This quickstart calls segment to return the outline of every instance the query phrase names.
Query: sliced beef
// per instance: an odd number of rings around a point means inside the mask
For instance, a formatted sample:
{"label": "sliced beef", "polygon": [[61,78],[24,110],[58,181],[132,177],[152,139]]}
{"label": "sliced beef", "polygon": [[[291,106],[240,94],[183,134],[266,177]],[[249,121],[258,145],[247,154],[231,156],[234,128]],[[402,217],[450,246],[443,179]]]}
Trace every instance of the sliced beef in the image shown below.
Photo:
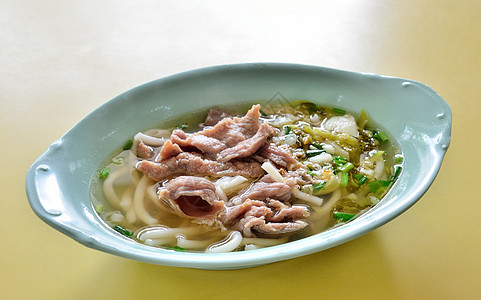
{"label": "sliced beef", "polygon": [[257,152],[257,155],[263,158],[267,159],[280,166],[286,168],[291,165],[294,164],[298,164],[299,162],[289,154],[285,151],[279,147],[278,147],[273,144],[267,143]]}
{"label": "sliced beef", "polygon": [[154,151],[153,148],[144,144],[143,141],[139,141],[136,148],[138,157],[144,159],[152,159],[154,155]]}
{"label": "sliced beef", "polygon": [[261,148],[274,131],[270,126],[259,121],[260,112],[259,114],[260,105],[254,105],[246,114],[244,117],[225,118],[217,123],[214,127],[205,129],[200,132],[192,134],[185,133],[181,130],[174,130],[171,136],[171,141],[183,148],[195,148],[210,157],[223,162],[226,162],[236,158],[244,158],[250,156]]}
{"label": "sliced beef", "polygon": [[181,148],[177,144],[173,144],[170,140],[167,140],[164,144],[160,151],[159,155],[157,156],[155,160],[156,162],[160,162],[175,156],[183,152]]}
{"label": "sliced beef", "polygon": [[308,224],[301,220],[309,216],[309,212],[307,208],[303,206],[291,206],[276,200],[271,199],[267,202],[249,199],[237,206],[229,207],[226,213],[222,218],[222,222],[225,226],[234,230],[241,231],[244,237],[263,237],[276,238],[293,234],[305,228]]}
{"label": "sliced beef", "polygon": [[179,216],[194,219],[196,223],[212,225],[217,223],[217,216],[225,210],[224,202],[219,200],[217,196],[215,187],[213,183],[207,179],[201,177],[191,176],[180,176],[168,182],[165,188],[161,189],[158,196],[165,206],[169,208]]}
{"label": "sliced beef", "polygon": [[210,110],[203,125],[204,126],[213,126],[225,118],[234,116],[231,113],[227,111],[217,107],[215,107]]}
{"label": "sliced beef", "polygon": [[270,175],[264,175],[260,180],[255,182],[245,189],[239,192],[238,196],[233,197],[230,202],[234,204],[238,204],[243,202],[248,199],[255,200],[265,200],[268,198],[272,198],[277,199],[283,201],[287,201],[291,198],[291,194],[292,186],[286,183],[280,182],[276,182],[272,179]]}
{"label": "sliced beef", "polygon": [[221,163],[213,160],[206,159],[197,154],[188,152],[183,152],[178,155],[170,158],[160,163],[156,163],[149,161],[142,161],[137,164],[137,169],[142,172],[155,181],[161,181],[173,175],[192,175],[220,177],[241,175],[245,177],[259,177],[266,173],[264,171],[261,167],[260,163],[253,161],[243,162],[245,161],[234,161],[225,163]]}

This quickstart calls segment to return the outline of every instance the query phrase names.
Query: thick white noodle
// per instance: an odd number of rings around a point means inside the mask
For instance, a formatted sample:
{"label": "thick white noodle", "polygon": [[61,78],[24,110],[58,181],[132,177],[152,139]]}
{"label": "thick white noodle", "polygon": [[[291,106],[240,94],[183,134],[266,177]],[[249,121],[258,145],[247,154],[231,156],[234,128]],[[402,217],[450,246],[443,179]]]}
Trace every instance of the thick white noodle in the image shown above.
{"label": "thick white noodle", "polygon": [[192,240],[186,239],[186,237],[182,235],[177,235],[177,246],[178,246],[185,249],[204,249],[214,242],[216,241],[211,239],[203,240]]}
{"label": "thick white noodle", "polygon": [[141,141],[145,144],[147,145],[156,147],[161,146],[165,143],[166,139],[162,137],[160,138],[159,138],[144,134],[140,132],[134,136],[134,141]]}
{"label": "thick white noodle", "polygon": [[112,173],[104,180],[103,187],[104,194],[107,199],[111,205],[117,208],[119,208],[119,204],[121,200],[119,198],[115,192],[113,187],[115,180],[116,180],[127,173],[131,171],[133,169],[130,167],[126,167],[118,170]]}
{"label": "thick white noodle", "polygon": [[129,186],[124,192],[122,195],[120,203],[120,207],[124,210],[126,217],[127,221],[131,224],[133,224],[136,220],[136,214],[134,210],[133,205],[132,197],[134,189],[134,186]]}
{"label": "thick white noodle", "polygon": [[322,207],[313,207],[314,212],[311,215],[311,222],[316,225],[317,228],[323,228],[326,226],[330,219],[330,215],[332,207],[334,206],[337,201],[341,199],[342,194],[342,190],[339,188],[333,192],[330,198],[326,201]]}
{"label": "thick white noodle", "polygon": [[242,240],[242,235],[241,233],[237,231],[232,231],[229,235],[226,240],[219,243],[217,243],[208,247],[205,251],[207,253],[221,253],[230,252],[237,248],[240,244]]}
{"label": "thick white noodle", "polygon": [[277,239],[257,238],[245,238],[245,236],[242,240],[240,245],[250,245],[248,244],[259,246],[271,246],[278,245],[284,243],[288,241],[287,237]]}
{"label": "thick white noodle", "polygon": [[297,198],[304,201],[311,203],[318,206],[321,206],[323,202],[323,198],[322,198],[308,194],[299,190],[295,187],[292,190],[292,195]]}
{"label": "thick white noodle", "polygon": [[147,176],[143,176],[141,180],[139,182],[135,191],[134,196],[134,209],[136,213],[138,218],[146,224],[150,225],[158,223],[157,219],[153,218],[145,209],[144,202],[144,198],[148,183],[149,183],[149,179]]}
{"label": "thick white noodle", "polygon": [[170,244],[174,242],[175,240],[171,238],[167,238],[163,239],[147,239],[143,242],[147,245],[150,246],[161,246]]}
{"label": "thick white noodle", "polygon": [[175,228],[171,228],[159,226],[157,227],[147,228],[141,231],[138,237],[140,241],[144,241],[147,239],[157,239],[170,237],[174,237],[181,234],[183,235],[187,235],[189,234],[198,232],[199,229],[195,227]]}
{"label": "thick white noodle", "polygon": [[261,166],[272,178],[274,181],[281,182],[285,182],[284,179],[277,169],[272,163],[268,161],[269,162],[264,162]]}

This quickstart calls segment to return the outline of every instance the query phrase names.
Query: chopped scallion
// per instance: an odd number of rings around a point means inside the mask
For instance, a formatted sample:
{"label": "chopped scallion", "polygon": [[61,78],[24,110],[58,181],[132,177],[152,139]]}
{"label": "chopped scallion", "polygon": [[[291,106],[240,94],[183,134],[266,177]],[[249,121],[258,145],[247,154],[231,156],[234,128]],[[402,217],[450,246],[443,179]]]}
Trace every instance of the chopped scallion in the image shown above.
{"label": "chopped scallion", "polygon": [[116,231],[125,236],[130,237],[134,234],[129,230],[122,227],[118,225],[116,225],[112,228]]}
{"label": "chopped scallion", "polygon": [[179,246],[176,246],[172,247],[168,247],[165,249],[177,251],[180,252],[186,252],[186,249],[183,248]]}
{"label": "chopped scallion", "polygon": [[352,163],[348,162],[345,164],[341,166],[343,167],[340,167],[340,170],[343,172],[348,172],[355,167],[354,166]]}
{"label": "chopped scallion", "polygon": [[130,141],[129,139],[126,143],[125,145],[124,143],[123,150],[130,150],[133,144],[133,140],[131,139]]}
{"label": "chopped scallion", "polygon": [[358,182],[355,182],[359,185],[361,185],[365,183],[368,179],[367,177],[361,174],[354,174],[353,176],[356,181]]}
{"label": "chopped scallion", "polygon": [[333,160],[336,165],[343,165],[347,163],[348,162],[347,158],[345,158],[341,156],[335,156],[334,155]]}
{"label": "chopped scallion", "polygon": [[98,214],[99,213],[103,212],[103,205],[99,203],[100,204],[96,204],[95,206],[95,210]]}
{"label": "chopped scallion", "polygon": [[316,192],[323,189],[326,183],[325,181],[322,181],[318,183],[314,183],[312,184],[313,192]]}
{"label": "chopped scallion", "polygon": [[103,167],[99,172],[99,177],[102,179],[104,179],[108,177],[110,173],[111,169],[107,167]]}
{"label": "chopped scallion", "polygon": [[341,183],[342,186],[347,186],[349,178],[349,177],[347,172],[343,172],[342,174]]}
{"label": "chopped scallion", "polygon": [[123,157],[115,157],[112,159],[112,163],[117,164],[122,164],[123,160]]}
{"label": "chopped scallion", "polygon": [[324,150],[322,145],[317,143],[314,143],[311,145],[320,150]]}
{"label": "chopped scallion", "polygon": [[333,111],[334,113],[340,115],[345,115],[346,113],[346,111],[340,108],[335,108],[334,106]]}
{"label": "chopped scallion", "polygon": [[379,189],[383,187],[387,187],[390,185],[391,181],[385,180],[378,180],[369,183],[369,187],[372,193],[376,193]]}
{"label": "chopped scallion", "polygon": [[399,176],[402,170],[402,167],[400,166],[396,166],[395,170],[390,180],[391,182],[395,182]]}
{"label": "chopped scallion", "polygon": [[307,157],[313,157],[321,154],[325,152],[324,150],[307,150],[306,153]]}
{"label": "chopped scallion", "polygon": [[382,142],[385,142],[389,140],[387,135],[384,132],[380,131],[373,131],[373,137]]}
{"label": "chopped scallion", "polygon": [[188,126],[187,124],[181,124],[179,125],[178,125],[174,128],[183,130],[189,127]]}
{"label": "chopped scallion", "polygon": [[355,217],[355,214],[350,213],[338,212],[334,212],[333,215],[336,220],[348,221]]}
{"label": "chopped scallion", "polygon": [[291,129],[291,127],[287,125],[286,124],[283,128],[284,130],[284,134],[287,135],[290,133]]}

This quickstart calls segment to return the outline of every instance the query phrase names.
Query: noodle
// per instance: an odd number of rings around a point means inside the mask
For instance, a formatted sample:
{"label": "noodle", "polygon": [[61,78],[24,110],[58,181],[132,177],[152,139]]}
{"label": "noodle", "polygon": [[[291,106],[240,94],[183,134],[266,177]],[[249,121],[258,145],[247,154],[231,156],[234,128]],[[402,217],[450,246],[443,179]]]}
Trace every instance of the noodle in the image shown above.
{"label": "noodle", "polygon": [[[306,102],[295,105],[263,107],[265,114],[253,121],[239,123],[228,113],[221,111],[222,119],[208,122],[204,116],[195,119],[203,119],[207,122],[179,126],[180,130],[156,128],[137,133],[129,143],[103,166],[111,173],[92,179],[92,201],[103,220],[118,232],[146,245],[170,250],[215,253],[253,250],[282,244],[327,230],[354,220],[379,202],[395,181],[394,174],[402,163],[393,160],[403,157],[392,144],[379,142],[375,137],[377,130],[367,129],[365,125],[370,123],[363,119],[361,127],[352,115]],[[222,131],[219,139],[211,133],[216,131],[216,122],[223,122],[223,118],[230,118],[223,126],[228,129],[237,128],[238,132],[226,138]],[[171,171],[168,175],[158,178],[138,167],[144,162],[160,166],[160,172]],[[257,130],[241,128],[259,121]],[[223,144],[223,138],[235,140],[234,145]],[[173,190],[172,185],[179,179],[186,179]],[[243,140],[243,133],[256,132]],[[182,155],[182,164],[176,165],[176,159]],[[237,165],[242,166],[236,172],[231,170]],[[209,152],[212,146],[221,152]],[[266,131],[265,141],[260,139]],[[204,130],[210,134],[199,135]],[[196,173],[196,168],[204,172]]]}

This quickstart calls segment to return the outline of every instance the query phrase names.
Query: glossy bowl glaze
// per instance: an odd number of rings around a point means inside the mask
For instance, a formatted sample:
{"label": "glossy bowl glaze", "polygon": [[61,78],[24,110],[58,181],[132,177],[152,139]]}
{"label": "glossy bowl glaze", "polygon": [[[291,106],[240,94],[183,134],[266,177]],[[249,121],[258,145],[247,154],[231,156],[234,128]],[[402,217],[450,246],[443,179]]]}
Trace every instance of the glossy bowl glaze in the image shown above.
{"label": "glossy bowl glaze", "polygon": [[[53,143],[30,167],[26,176],[26,190],[31,207],[41,219],[56,229],[89,247],[131,259],[155,264],[206,269],[231,269],[257,266],[309,254],[335,246],[360,236],[386,223],[399,215],[419,200],[434,180],[450,142],[451,122],[451,110],[447,103],[433,90],[424,84],[410,80],[370,74],[350,72],[313,66],[272,63],[253,63],[210,67],[183,73],[156,80],[132,89],[107,102],[88,115],[62,137]],[[276,246],[249,251],[217,254],[177,252],[142,245],[122,236],[110,228],[98,217],[91,204],[89,186],[92,178],[101,164],[112,151],[138,132],[155,126],[163,120],[181,116],[192,111],[206,110],[214,105],[228,105],[245,102],[305,99],[324,105],[339,107],[351,112],[360,112],[363,108],[396,139],[405,157],[403,172],[393,187],[381,202],[368,212],[348,224],[296,241]]]}

